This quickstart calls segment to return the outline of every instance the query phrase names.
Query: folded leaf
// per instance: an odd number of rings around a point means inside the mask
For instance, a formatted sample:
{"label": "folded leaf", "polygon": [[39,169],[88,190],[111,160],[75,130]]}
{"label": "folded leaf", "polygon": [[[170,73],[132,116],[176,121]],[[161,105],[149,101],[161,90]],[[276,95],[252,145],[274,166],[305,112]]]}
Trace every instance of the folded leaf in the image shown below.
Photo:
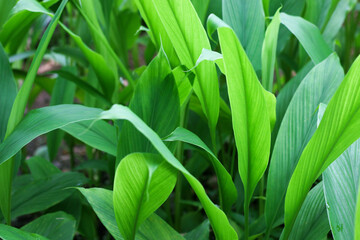
{"label": "folded leaf", "polygon": [[116,170],[114,184],[114,194],[113,199],[115,215],[120,231],[126,239],[135,239],[135,235],[140,225],[164,203],[172,191],[175,186],[177,175],[177,171],[168,164],[161,156],[154,154],[133,153],[128,155],[121,161]]}

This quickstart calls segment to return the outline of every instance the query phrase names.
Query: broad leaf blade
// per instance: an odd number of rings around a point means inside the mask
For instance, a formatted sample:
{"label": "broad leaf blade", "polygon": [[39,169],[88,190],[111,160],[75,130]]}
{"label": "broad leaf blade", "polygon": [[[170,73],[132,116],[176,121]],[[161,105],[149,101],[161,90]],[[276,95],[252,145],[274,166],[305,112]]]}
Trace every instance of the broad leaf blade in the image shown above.
{"label": "broad leaf blade", "polygon": [[21,229],[28,232],[35,233],[48,238],[52,240],[69,240],[73,239],[75,233],[76,227],[76,222],[73,216],[62,212],[54,212],[56,213],[51,213],[44,215],[25,225]]}
{"label": "broad leaf blade", "polygon": [[299,162],[290,181],[285,201],[285,228],[282,237],[287,238],[290,233],[297,215],[305,198],[307,193],[310,189],[312,184],[329,165],[338,157],[356,140],[360,137],[360,110],[360,82],[359,78],[360,74],[360,58],[358,57],[355,61],[328,105],[321,123],[301,155]]}
{"label": "broad leaf blade", "polygon": [[308,239],[306,240],[317,239],[325,239],[330,229],[326,211],[326,207],[323,188],[323,182],[320,182],[310,191],[300,211],[295,223],[294,228],[289,238],[290,239],[299,240]]}
{"label": "broad leaf blade", "polygon": [[321,102],[328,103],[343,79],[343,71],[336,55],[332,55],[311,70],[303,80],[292,98],[282,121],[277,137],[272,154],[267,185],[266,217],[268,232],[272,228],[273,224],[282,218],[283,212],[284,201],[286,190],[292,174],[300,157],[300,155],[316,129],[316,122],[317,118],[315,113],[318,106]]}
{"label": "broad leaf blade", "polygon": [[235,186],[230,175],[221,163],[204,142],[196,135],[190,131],[186,129],[179,127],[173,132],[163,140],[166,141],[182,141],[196,146],[204,150],[210,155],[209,159],[215,170],[219,182],[220,202],[222,207],[225,212],[228,212],[233,204],[234,204],[237,198],[237,194]]}
{"label": "broad leaf blade", "polygon": [[[357,140],[323,172],[324,191],[329,219],[333,236],[337,239],[353,239],[354,237],[355,221],[354,223],[355,216],[357,193],[360,177],[360,162],[358,161],[360,152],[360,140]],[[320,105],[318,117],[321,119],[326,108]]]}
{"label": "broad leaf blade", "polygon": [[[181,63],[190,69],[195,65],[196,61],[200,55],[203,48],[211,49],[210,44],[205,31],[198,17],[194,8],[189,0],[152,0],[161,20],[179,58]],[[194,90],[200,101],[204,113],[208,120],[210,130],[212,138],[213,144],[215,144],[215,130],[219,114],[220,99],[217,75],[214,63],[208,62],[203,62],[195,69],[196,77],[194,84]]]}
{"label": "broad leaf blade", "polygon": [[263,89],[249,60],[234,32],[231,28],[221,26],[218,30],[221,48],[224,60],[224,64],[227,81],[228,91],[232,116],[233,127],[238,155],[239,172],[245,189],[245,208],[249,207],[251,197],[259,180],[260,180],[266,169],[269,159],[271,135],[270,122]]}
{"label": "broad leaf blade", "polygon": [[223,0],[222,13],[224,22],[225,22],[233,29],[240,41],[256,72],[261,70],[261,47],[263,43],[265,31],[265,18],[263,8],[262,0],[254,0],[250,1],[246,0]]}
{"label": "broad leaf blade", "polygon": [[311,23],[305,20],[300,17],[292,16],[285,13],[281,13],[280,16],[281,23],[287,27],[297,38],[304,48],[314,63],[317,64],[321,62],[333,52],[325,41],[317,27]]}
{"label": "broad leaf blade", "polygon": [[120,231],[126,239],[134,239],[137,231],[140,225],[158,208],[163,204],[170,194],[175,186],[177,176],[177,172],[165,161],[159,155],[151,154],[134,153],[126,156],[119,164],[116,171],[114,183],[114,194],[113,198],[115,215]]}

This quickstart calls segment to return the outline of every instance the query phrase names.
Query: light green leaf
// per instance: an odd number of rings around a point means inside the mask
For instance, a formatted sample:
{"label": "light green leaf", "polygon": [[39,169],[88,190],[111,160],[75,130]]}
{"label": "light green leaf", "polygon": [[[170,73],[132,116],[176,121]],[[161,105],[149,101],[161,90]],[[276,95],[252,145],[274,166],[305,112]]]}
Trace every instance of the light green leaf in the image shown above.
{"label": "light green leaf", "polygon": [[121,233],[127,239],[134,239],[138,228],[149,216],[165,202],[175,186],[177,175],[177,171],[173,168],[165,161],[159,155],[151,154],[134,153],[128,155],[121,161],[116,170],[114,184],[114,193],[113,200],[116,220]]}
{"label": "light green leaf", "polygon": [[191,2],[195,9],[199,18],[203,24],[205,21],[207,12],[209,5],[209,4],[211,0],[191,0]]}
{"label": "light green leaf", "polygon": [[262,0],[223,0],[222,13],[224,22],[226,22],[234,31],[239,39],[241,43],[256,72],[261,70],[261,47],[263,43],[265,31],[265,18],[263,9]]}
{"label": "light green leaf", "polygon": [[301,156],[298,164],[290,181],[285,201],[285,228],[282,237],[286,239],[290,233],[297,215],[305,198],[313,183],[328,166],[338,157],[356,140],[360,137],[360,131],[359,127],[360,113],[360,58],[358,57],[355,61],[331,100],[328,105],[323,118],[318,128],[304,150]]}
{"label": "light green leaf", "polygon": [[228,221],[226,216],[209,198],[200,182],[185,169],[161,140],[159,136],[128,108],[121,105],[114,105],[110,110],[102,112],[101,109],[91,108],[78,105],[58,105],[56,106],[46,107],[31,111],[17,127],[15,131],[0,145],[0,164],[2,164],[16,153],[20,149],[29,142],[36,137],[47,132],[74,122],[94,119],[120,119],[130,121],[153,145],[166,161],[181,172],[187,180],[197,195],[205,211],[208,216],[216,237],[220,239],[237,239],[236,233]]}
{"label": "light green leaf", "polygon": [[[15,99],[10,115],[8,122],[5,138],[13,131],[15,127],[21,120],[23,116],[30,93],[36,77],[37,71],[42,61],[42,59],[53,34],[62,12],[65,7],[67,0],[63,0],[57,10],[56,13],[46,29],[37,49],[33,60],[31,64],[23,84]],[[4,164],[0,165],[0,182],[5,183],[0,189],[0,204],[1,210],[8,223],[10,223],[11,215],[10,217],[11,201],[11,191],[12,177],[14,165],[13,159]]]}
{"label": "light green leaf", "polygon": [[274,69],[275,65],[276,58],[276,54],[278,35],[280,24],[280,12],[279,14],[280,9],[278,9],[274,16],[265,33],[265,38],[262,47],[261,61],[262,65],[262,84],[264,88],[268,91],[272,92],[273,84]]}
{"label": "light green leaf", "polygon": [[300,17],[292,16],[285,13],[280,13],[280,17],[281,23],[287,27],[296,37],[302,45],[314,63],[317,64],[321,62],[333,52],[324,39],[321,34],[319,30],[316,26]]}
{"label": "light green leaf", "polygon": [[219,27],[218,31],[222,54],[223,54],[226,77],[231,110],[232,114],[232,120],[236,145],[238,153],[238,159],[239,171],[245,190],[245,202],[244,206],[245,212],[245,221],[248,221],[248,211],[253,193],[257,184],[265,172],[268,163],[270,152],[271,137],[270,120],[269,116],[263,88],[260,83],[252,66],[233,30],[227,27]]}
{"label": "light green leaf", "polygon": [[62,212],[54,212],[56,213],[51,213],[44,215],[25,225],[20,229],[28,232],[35,233],[48,238],[51,240],[72,240],[74,236],[75,232],[76,222],[73,216]]}
{"label": "light green leaf", "polygon": [[[324,191],[329,219],[333,237],[337,239],[356,239],[354,237],[355,221],[354,223],[358,187],[360,178],[360,162],[358,161],[360,152],[360,140],[357,140],[323,172]],[[319,108],[318,121],[319,123],[325,111],[325,107],[322,103]]]}
{"label": "light green leaf", "polygon": [[[139,79],[131,101],[130,100],[129,108],[160,136],[164,137],[171,133],[180,123],[180,107],[177,87],[171,72],[170,66],[163,51],[160,50],[159,54],[149,65]],[[134,152],[156,152],[156,151],[150,142],[140,133],[136,129],[130,122],[125,122],[121,128],[119,139],[117,159],[117,164],[127,155]],[[144,102],[150,103],[152,104],[144,104]],[[171,148],[174,149],[174,143]]]}
{"label": "light green leaf", "polygon": [[[195,65],[196,61],[200,55],[203,48],[207,49],[211,49],[211,47],[205,31],[198,16],[194,8],[189,0],[152,0],[160,18],[175,50],[179,58],[181,63],[190,69]],[[218,119],[219,113],[220,100],[218,82],[216,70],[214,63],[208,62],[203,62],[195,69],[196,77],[194,84],[194,90],[200,101],[204,113],[208,120],[213,146],[215,143],[215,130]]]}
{"label": "light green leaf", "polygon": [[[113,203],[113,193],[112,191],[100,188],[89,188],[91,189],[78,188],[79,191],[84,195],[99,218],[106,228],[116,240],[120,240],[124,239],[121,234],[117,226],[114,210]],[[135,239],[140,240],[165,240],[169,239],[180,240],[184,238],[174,230],[163,220],[158,216],[156,214],[152,214],[140,227]]]}
{"label": "light green leaf", "polygon": [[156,10],[155,5],[153,1],[145,0],[134,0],[139,10],[142,17],[146,23],[150,30],[148,33],[152,41],[155,45],[157,49],[160,49],[161,45],[164,49],[164,51],[168,57],[170,62],[173,67],[179,65],[179,60],[166,30],[164,26],[161,21],[159,14]]}
{"label": "light green leaf", "polygon": [[0,224],[0,235],[1,239],[6,240],[46,240],[48,239],[42,236],[24,231],[17,228],[2,224]]}
{"label": "light green leaf", "polygon": [[230,175],[221,163],[213,153],[203,141],[196,135],[190,131],[184,128],[178,127],[170,135],[163,139],[165,141],[180,141],[188,143],[196,146],[206,151],[210,155],[208,159],[209,159],[215,170],[216,175],[218,179],[219,185],[220,204],[225,212],[228,212],[233,204],[234,204],[237,198],[237,192],[234,184]]}
{"label": "light green leaf", "polygon": [[272,154],[267,183],[267,198],[265,211],[268,230],[269,232],[275,223],[282,219],[285,193],[292,174],[300,157],[300,155],[316,129],[316,112],[318,105],[322,102],[327,104],[342,81],[344,75],[337,56],[333,54],[324,61],[314,67],[305,77],[296,91],[288,107],[281,124],[273,150]]}

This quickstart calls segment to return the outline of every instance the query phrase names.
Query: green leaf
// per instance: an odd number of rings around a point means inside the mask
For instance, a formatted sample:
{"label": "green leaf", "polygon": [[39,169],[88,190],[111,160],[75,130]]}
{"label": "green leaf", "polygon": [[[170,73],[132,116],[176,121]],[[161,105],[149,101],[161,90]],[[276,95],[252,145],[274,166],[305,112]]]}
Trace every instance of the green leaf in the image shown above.
{"label": "green leaf", "polygon": [[[171,72],[170,66],[163,51],[160,50],[159,54],[149,65],[139,79],[131,101],[130,100],[129,108],[160,136],[164,137],[171,133],[180,123],[180,106],[177,88],[174,78]],[[127,155],[134,152],[156,152],[156,151],[150,142],[140,133],[136,129],[130,122],[126,122],[122,125],[119,139],[117,160],[117,164]],[[144,104],[144,102],[150,103],[152,104]],[[173,150],[175,145],[171,145]]]}
{"label": "green leaf", "polygon": [[337,56],[333,54],[312,69],[302,81],[300,85],[297,89],[288,107],[281,124],[273,150],[272,154],[267,183],[267,198],[265,211],[268,231],[282,218],[283,212],[284,201],[286,190],[292,174],[300,157],[300,155],[316,129],[316,112],[318,105],[322,102],[327,104],[342,81],[344,75]]}
{"label": "green leaf", "polygon": [[195,9],[199,18],[203,24],[205,21],[207,12],[209,5],[209,3],[212,1],[210,0],[191,0],[191,2]]}
{"label": "green leaf", "polygon": [[110,110],[101,112],[101,109],[91,108],[78,105],[58,105],[56,106],[46,107],[31,111],[17,127],[15,131],[0,145],[0,164],[2,164],[16,153],[20,149],[30,141],[38,136],[47,132],[74,122],[94,119],[120,119],[130,121],[153,145],[166,161],[181,172],[187,180],[197,195],[205,211],[208,216],[216,237],[227,239],[237,239],[236,233],[230,224],[226,216],[209,198],[200,182],[185,169],[161,140],[159,136],[128,108],[121,105],[114,105]]}
{"label": "green leaf", "polygon": [[38,234],[42,236],[46,237],[51,240],[72,240],[74,236],[75,232],[76,222],[73,216],[70,215],[63,212],[54,212],[56,213],[51,213],[44,215],[25,225],[20,229],[25,231]]}
{"label": "green leaf", "polygon": [[[324,191],[329,219],[331,225],[332,235],[337,239],[354,239],[355,216],[357,193],[360,177],[360,162],[358,161],[360,152],[360,141],[357,140],[323,172]],[[325,109],[324,105],[322,104],[319,109],[319,121],[324,113]]]}
{"label": "green leaf", "polygon": [[166,30],[164,26],[161,21],[159,14],[156,10],[155,5],[153,1],[143,0],[134,0],[139,10],[142,17],[146,23],[150,30],[148,33],[152,41],[158,50],[162,46],[166,55],[167,55],[172,66],[176,66],[179,65],[179,60]]}
{"label": "green leaf", "polygon": [[0,235],[1,239],[6,240],[47,240],[47,238],[41,236],[36,234],[26,232],[17,228],[2,224],[0,224]]}
{"label": "green leaf", "polygon": [[59,173],[51,176],[47,178],[40,179],[36,179],[24,185],[12,194],[13,199],[12,204],[12,218],[44,210],[60,202],[70,196],[74,192],[73,189],[65,189],[72,187],[77,187],[86,183],[87,179],[80,173],[68,172],[66,173]]}
{"label": "green leaf", "polygon": [[[195,65],[196,61],[200,55],[203,48],[211,49],[211,47],[205,31],[198,16],[194,8],[189,0],[153,0],[157,12],[164,27],[179,58],[181,63],[190,69]],[[214,63],[208,62],[202,62],[195,70],[196,78],[194,84],[194,90],[200,101],[203,111],[207,117],[213,144],[215,144],[215,130],[218,119],[219,113],[220,100],[218,82],[216,70]]]}
{"label": "green leaf", "polygon": [[250,1],[244,0],[223,0],[222,13],[224,22],[226,22],[234,31],[239,39],[241,43],[256,72],[261,70],[261,47],[263,43],[265,31],[265,18],[263,9],[262,0],[254,0]]}
{"label": "green leaf", "polygon": [[186,234],[184,236],[186,240],[208,240],[209,238],[209,222],[210,221],[206,220],[204,222],[194,229]]}
{"label": "green leaf", "polygon": [[27,160],[26,159],[26,164],[27,164],[34,179],[41,179],[46,178],[58,173],[61,173],[60,169],[59,169],[52,164],[52,163],[47,160],[43,158],[38,156],[35,156],[31,158]]}
{"label": "green leaf", "polygon": [[270,120],[269,116],[263,88],[258,80],[255,72],[253,68],[233,30],[227,27],[219,27],[218,31],[223,57],[230,103],[235,140],[238,153],[238,159],[239,171],[245,190],[245,215],[249,205],[255,188],[265,171],[269,160],[271,137]]}
{"label": "green leaf", "polygon": [[206,151],[209,155],[209,159],[215,170],[216,175],[218,179],[219,185],[220,204],[225,212],[228,212],[233,204],[234,204],[237,198],[237,192],[234,184],[230,175],[218,159],[203,141],[196,135],[190,131],[184,128],[178,127],[170,135],[163,139],[165,141],[180,141],[188,143],[196,146]]}
{"label": "green leaf", "polygon": [[355,6],[357,2],[356,0],[339,0],[337,1],[332,1],[332,6],[331,6],[327,16],[325,29],[324,27],[323,29],[323,33],[324,39],[325,39],[329,42],[335,38],[343,24],[348,12],[352,10]]}
{"label": "green leaf", "polygon": [[265,38],[262,47],[261,59],[262,69],[262,84],[264,88],[268,91],[272,92],[273,84],[274,69],[275,65],[278,34],[280,25],[280,17],[279,13],[280,9],[278,9],[271,22],[266,30],[265,34]]}
{"label": "green leaf", "polygon": [[284,116],[288,107],[288,106],[292,99],[297,89],[301,82],[308,73],[313,67],[314,66],[312,62],[310,62],[304,66],[301,70],[297,72],[296,76],[291,79],[281,90],[277,97],[276,114],[276,121],[272,134],[272,147],[274,144],[274,139],[275,141],[277,135]]}
{"label": "green leaf", "polygon": [[360,184],[359,186],[357,198],[356,208],[355,217],[355,224],[354,228],[355,234],[354,239],[359,239],[360,237]]}
{"label": "green leaf", "polygon": [[[13,103],[17,93],[17,87],[9,61],[5,51],[0,42],[0,85],[2,86],[0,89],[0,117],[1,115],[0,124],[0,143],[4,139],[7,128],[8,123],[8,119],[10,114]],[[9,1],[4,1],[7,2]]]}
{"label": "green leaf", "polygon": [[[90,204],[101,221],[107,229],[116,240],[120,240],[124,239],[120,233],[116,222],[113,204],[113,193],[112,191],[100,188],[89,188],[91,189],[77,188],[86,198]],[[179,240],[183,239],[180,234],[179,234],[174,230],[163,220],[155,214],[152,214],[140,227],[135,239],[140,240],[157,240],[155,239],[163,240],[170,239]]]}
{"label": "green leaf", "polygon": [[116,127],[115,127],[104,121],[83,121],[79,122],[73,123],[60,128],[69,134],[90,146],[97,149],[110,154],[115,157],[117,153],[117,144]]}
{"label": "green leaf", "polygon": [[82,39],[63,24],[61,26],[70,36],[78,46],[83,53],[90,64],[93,68],[99,80],[102,89],[104,94],[108,100],[111,100],[115,85],[114,79],[115,79],[114,73],[106,62],[103,56],[89,48],[82,40]]}
{"label": "green leaf", "polygon": [[165,202],[175,186],[177,175],[177,171],[173,168],[165,161],[159,155],[151,154],[134,153],[128,155],[121,161],[116,170],[114,184],[114,194],[113,198],[115,215],[120,231],[126,239],[134,239],[138,228],[149,216]]}
{"label": "green leaf", "polygon": [[360,74],[360,58],[357,58],[333,97],[329,103],[322,120],[318,128],[304,150],[301,156],[298,164],[290,181],[285,201],[285,228],[282,236],[286,239],[290,233],[297,215],[305,198],[313,183],[328,166],[338,157],[356,140],[360,137],[359,133],[360,107],[360,82],[359,78]]}
{"label": "green leaf", "polygon": [[330,228],[326,211],[326,207],[323,188],[323,182],[320,182],[310,191],[303,205],[295,222],[294,229],[291,233],[289,239],[299,240],[308,239],[324,239],[327,235],[330,230]]}
{"label": "green leaf", "polygon": [[[73,101],[75,94],[76,86],[74,83],[67,81],[64,79],[60,77],[59,76],[56,80],[52,93],[50,103],[50,105],[65,104],[69,104],[73,103]],[[64,136],[64,132],[59,130],[54,131],[47,134],[47,144],[49,155],[50,160],[54,160],[55,156],[56,156],[62,140]],[[76,68],[68,68],[69,71],[76,72]]]}
{"label": "green leaf", "polygon": [[[8,122],[5,138],[13,131],[15,127],[21,120],[23,116],[30,93],[39,67],[48,45],[54,32],[59,19],[62,12],[65,7],[67,0],[63,0],[57,10],[56,13],[46,29],[37,49],[33,60],[31,64],[23,84],[16,97],[14,101],[13,105]],[[4,164],[0,165],[0,182],[5,184],[1,187],[0,196],[0,204],[1,210],[9,224],[11,218],[10,214],[11,204],[11,191],[12,177],[14,165],[13,159]]]}
{"label": "green leaf", "polygon": [[302,45],[314,63],[314,64],[318,64],[326,58],[333,52],[324,39],[319,30],[316,26],[300,17],[292,16],[285,13],[280,13],[280,17],[281,23],[287,27],[296,37]]}
{"label": "green leaf", "polygon": [[7,20],[9,16],[11,10],[16,4],[18,0],[10,0],[6,1],[0,1],[0,8],[2,12],[1,16],[0,17],[0,30],[1,30],[3,25]]}

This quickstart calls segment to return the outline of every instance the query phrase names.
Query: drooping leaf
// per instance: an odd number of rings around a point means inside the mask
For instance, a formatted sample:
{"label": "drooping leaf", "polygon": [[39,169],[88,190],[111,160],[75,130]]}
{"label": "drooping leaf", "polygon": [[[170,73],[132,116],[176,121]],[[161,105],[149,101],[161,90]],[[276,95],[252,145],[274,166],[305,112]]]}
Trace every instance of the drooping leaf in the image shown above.
{"label": "drooping leaf", "polygon": [[113,198],[115,215],[119,230],[126,239],[134,239],[139,226],[158,208],[163,204],[170,194],[175,186],[177,175],[176,170],[169,165],[161,156],[153,154],[132,153],[126,156],[119,164],[116,171],[114,183],[114,194]]}
{"label": "drooping leaf", "polygon": [[261,70],[261,48],[263,44],[264,37],[265,31],[265,18],[263,9],[262,0],[254,0],[250,1],[244,0],[223,0],[222,13],[224,22],[225,22],[233,29],[240,41],[256,72]]}
{"label": "drooping leaf", "polygon": [[204,142],[196,135],[190,131],[186,129],[180,127],[175,129],[172,133],[163,140],[166,141],[180,141],[188,143],[196,146],[206,151],[210,155],[209,159],[215,170],[218,179],[219,185],[220,199],[220,203],[224,211],[228,212],[233,204],[234,204],[237,198],[237,194],[235,186],[230,175],[217,158]]}
{"label": "drooping leaf", "polygon": [[76,228],[76,222],[73,216],[70,215],[63,212],[57,212],[53,213],[50,213],[42,216],[27,224],[20,229],[31,233],[35,233],[40,235],[46,237],[51,240],[72,240],[74,236]]}
{"label": "drooping leaf", "polygon": [[[27,74],[23,84],[16,97],[14,101],[12,109],[9,118],[5,138],[13,131],[15,127],[21,120],[24,113],[29,96],[39,67],[48,45],[53,34],[62,12],[65,7],[67,0],[63,0],[57,10],[53,18],[49,24],[41,40],[37,49],[33,60]],[[10,217],[11,201],[11,189],[13,169],[13,159],[4,164],[0,165],[0,171],[1,181],[4,185],[0,189],[0,204],[1,210],[8,223],[10,223],[11,215]]]}
{"label": "drooping leaf", "polygon": [[244,185],[245,193],[245,210],[249,207],[252,195],[258,182],[261,178],[265,171],[269,160],[271,137],[270,120],[264,94],[264,91],[248,58],[233,30],[228,27],[219,27],[218,31],[222,54],[223,54],[225,71],[227,82],[235,140],[238,153],[238,163],[240,176]]}
{"label": "drooping leaf", "polygon": [[293,226],[294,222],[308,191],[310,190],[312,184],[329,165],[338,157],[356,140],[360,137],[359,133],[360,105],[360,82],[359,78],[360,74],[360,58],[358,57],[355,61],[339,87],[329,103],[322,120],[318,128],[304,150],[301,156],[298,164],[291,178],[287,192],[285,202],[285,228],[283,232],[282,237],[286,239],[289,235]]}
{"label": "drooping leaf", "polygon": [[300,155],[316,129],[316,109],[321,102],[328,102],[340,84],[344,75],[338,59],[336,55],[332,55],[313,68],[302,81],[296,91],[288,107],[281,124],[274,147],[272,154],[267,185],[267,198],[265,210],[268,232],[276,222],[282,219],[285,193],[292,174],[300,157]]}
{"label": "drooping leaf", "polygon": [[316,26],[300,17],[292,16],[282,12],[280,16],[281,23],[287,27],[297,38],[304,48],[310,57],[314,64],[318,64],[331,54],[333,52],[324,39],[319,30]]}
{"label": "drooping leaf", "polygon": [[83,121],[74,123],[61,127],[61,129],[76,138],[88,145],[92,147],[107,153],[111,154],[112,156],[116,156],[117,149],[117,145],[116,127],[115,127],[104,121],[95,121],[97,122],[91,121]]}
{"label": "drooping leaf", "polygon": [[[47,132],[74,122],[94,119],[120,119],[130,121],[153,145],[166,161],[182,173],[192,187],[199,199],[209,219],[215,234],[218,238],[231,239],[237,238],[236,233],[228,221],[226,216],[209,198],[206,194],[205,190],[199,181],[184,168],[161,140],[159,136],[128,108],[121,105],[114,105],[110,110],[101,112],[101,109],[85,107],[80,105],[58,105],[56,106],[46,107],[31,111],[17,127],[15,131],[0,145],[0,164],[2,164],[16,153],[20,149],[29,142],[36,137]],[[34,122],[40,125],[35,127]],[[26,128],[26,135],[23,134]]]}

